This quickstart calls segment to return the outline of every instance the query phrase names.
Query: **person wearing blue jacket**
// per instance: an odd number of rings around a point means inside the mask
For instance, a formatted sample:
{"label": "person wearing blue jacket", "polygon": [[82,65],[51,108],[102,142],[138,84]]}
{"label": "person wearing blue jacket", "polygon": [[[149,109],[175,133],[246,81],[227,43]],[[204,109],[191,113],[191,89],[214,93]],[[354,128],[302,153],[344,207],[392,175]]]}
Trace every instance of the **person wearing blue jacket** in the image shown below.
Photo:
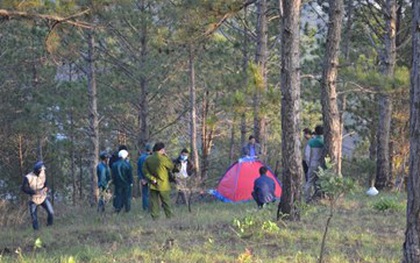
{"label": "person wearing blue jacket", "polygon": [[258,208],[262,208],[266,204],[275,201],[275,183],[273,179],[267,176],[267,167],[263,166],[259,168],[260,177],[255,180],[254,183],[254,190],[252,193],[252,195],[258,206]]}
{"label": "person wearing blue jacket", "polygon": [[145,150],[140,156],[137,163],[137,173],[139,181],[141,185],[142,205],[143,210],[146,211],[149,209],[149,186],[148,181],[143,172],[143,165],[145,162],[147,157],[149,157],[152,153],[152,146],[148,143],[145,148]]}
{"label": "person wearing blue jacket", "polygon": [[99,196],[98,205],[98,211],[104,212],[105,211],[106,195],[109,189],[109,185],[111,180],[111,174],[110,169],[108,165],[109,156],[107,152],[104,151],[100,153],[99,158],[100,156],[100,161],[96,168],[96,171],[98,179]]}

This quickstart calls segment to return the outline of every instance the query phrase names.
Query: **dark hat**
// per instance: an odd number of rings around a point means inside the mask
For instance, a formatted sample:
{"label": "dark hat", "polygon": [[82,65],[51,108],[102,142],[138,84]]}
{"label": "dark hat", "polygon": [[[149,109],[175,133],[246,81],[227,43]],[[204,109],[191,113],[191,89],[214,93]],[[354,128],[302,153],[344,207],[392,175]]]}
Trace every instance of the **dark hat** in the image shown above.
{"label": "dark hat", "polygon": [[128,152],[128,149],[126,145],[119,145],[118,150],[118,152],[122,150],[127,150]]}
{"label": "dark hat", "polygon": [[181,150],[181,153],[185,153],[189,154],[189,152],[187,148],[185,148]]}
{"label": "dark hat", "polygon": [[153,152],[156,152],[161,150],[165,148],[165,147],[164,143],[160,142],[159,142],[155,144],[153,148]]}
{"label": "dark hat", "polygon": [[106,158],[109,158],[110,156],[106,151],[102,151],[99,155],[100,159],[102,159],[102,160]]}
{"label": "dark hat", "polygon": [[304,130],[303,128],[303,133],[306,134],[312,134],[312,132],[309,128],[305,128]]}
{"label": "dark hat", "polygon": [[33,170],[36,172],[40,171],[43,166],[44,168],[44,164],[43,161],[39,161],[35,163]]}
{"label": "dark hat", "polygon": [[153,148],[151,144],[146,144],[145,149],[146,152],[148,152],[152,151]]}

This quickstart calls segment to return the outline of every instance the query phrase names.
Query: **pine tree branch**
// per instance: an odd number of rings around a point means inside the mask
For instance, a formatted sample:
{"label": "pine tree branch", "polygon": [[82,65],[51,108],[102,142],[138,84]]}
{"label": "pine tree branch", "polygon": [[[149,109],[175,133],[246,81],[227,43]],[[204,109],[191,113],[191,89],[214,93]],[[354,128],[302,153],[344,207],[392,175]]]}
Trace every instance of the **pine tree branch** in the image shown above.
{"label": "pine tree branch", "polygon": [[35,13],[31,13],[20,11],[12,11],[4,9],[0,9],[0,17],[2,17],[8,19],[12,18],[33,19],[44,19],[46,20],[55,22],[56,24],[60,23],[64,23],[78,27],[90,29],[94,28],[95,26],[83,21],[73,20],[74,18],[82,16],[90,12],[90,9],[87,9],[81,12],[71,15],[67,17],[63,17],[55,15],[41,14]]}
{"label": "pine tree branch", "polygon": [[222,18],[209,29],[202,35],[205,37],[206,37],[210,35],[216,31],[227,19],[234,15],[238,12],[252,4],[253,4],[257,1],[255,0],[249,0],[247,1],[246,1],[240,6],[238,8],[223,15]]}

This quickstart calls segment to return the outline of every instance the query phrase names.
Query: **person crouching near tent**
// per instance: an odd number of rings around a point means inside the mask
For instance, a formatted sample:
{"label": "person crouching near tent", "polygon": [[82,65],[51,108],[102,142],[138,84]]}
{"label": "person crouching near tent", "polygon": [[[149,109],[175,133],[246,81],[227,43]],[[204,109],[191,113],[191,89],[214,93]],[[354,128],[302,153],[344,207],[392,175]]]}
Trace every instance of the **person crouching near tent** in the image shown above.
{"label": "person crouching near tent", "polygon": [[258,206],[258,208],[262,208],[266,205],[264,204],[270,203],[275,201],[275,184],[274,180],[266,175],[267,171],[267,167],[263,166],[258,169],[260,170],[259,171],[260,177],[255,180],[252,195]]}
{"label": "person crouching near tent", "polygon": [[120,150],[118,154],[119,159],[112,164],[112,180],[114,184],[115,188],[114,193],[114,203],[115,212],[119,213],[124,205],[125,208],[125,212],[129,212],[131,209],[131,196],[133,184],[133,180],[132,167],[128,159],[128,155],[129,155],[128,151],[124,150]]}
{"label": "person crouching near tent", "polygon": [[195,171],[193,163],[188,159],[189,155],[189,152],[185,147],[180,153],[179,157],[173,161],[174,165],[173,173],[174,173],[176,180],[176,184],[178,191],[177,199],[176,200],[176,204],[181,198],[181,202],[187,204],[190,189],[189,188],[189,184],[190,178],[194,173]]}
{"label": "person crouching near tent", "polygon": [[171,187],[169,177],[169,172],[173,170],[174,165],[171,159],[166,155],[164,143],[159,142],[154,145],[153,150],[153,154],[147,158],[143,166],[143,172],[145,176],[149,181],[150,184],[149,201],[151,215],[154,220],[158,219],[160,211],[160,203],[161,201],[166,217],[170,219],[173,215],[171,209],[170,200]]}
{"label": "person crouching near tent", "polygon": [[47,226],[53,225],[53,214],[54,216],[53,208],[50,202],[47,197],[48,190],[44,163],[41,160],[34,165],[33,171],[25,176],[21,187],[22,191],[31,196],[28,204],[30,213],[32,220],[32,225],[34,230],[38,230],[39,228],[37,213],[38,206],[42,206],[46,211],[48,215],[47,220]]}

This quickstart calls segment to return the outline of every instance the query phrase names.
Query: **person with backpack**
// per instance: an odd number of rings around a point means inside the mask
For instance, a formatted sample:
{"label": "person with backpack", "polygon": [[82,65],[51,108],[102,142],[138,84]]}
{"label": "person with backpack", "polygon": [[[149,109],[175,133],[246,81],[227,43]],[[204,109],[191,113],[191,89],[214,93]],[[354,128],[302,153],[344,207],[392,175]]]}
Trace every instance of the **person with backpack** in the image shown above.
{"label": "person with backpack", "polygon": [[45,174],[46,169],[44,164],[42,161],[38,161],[33,167],[33,171],[26,175],[25,176],[21,187],[22,191],[31,196],[28,204],[31,217],[32,221],[32,225],[34,230],[39,230],[39,225],[37,213],[37,210],[39,206],[43,207],[47,213],[47,226],[53,225],[53,219],[54,213],[53,208],[47,196],[48,188],[47,183],[46,172]]}

